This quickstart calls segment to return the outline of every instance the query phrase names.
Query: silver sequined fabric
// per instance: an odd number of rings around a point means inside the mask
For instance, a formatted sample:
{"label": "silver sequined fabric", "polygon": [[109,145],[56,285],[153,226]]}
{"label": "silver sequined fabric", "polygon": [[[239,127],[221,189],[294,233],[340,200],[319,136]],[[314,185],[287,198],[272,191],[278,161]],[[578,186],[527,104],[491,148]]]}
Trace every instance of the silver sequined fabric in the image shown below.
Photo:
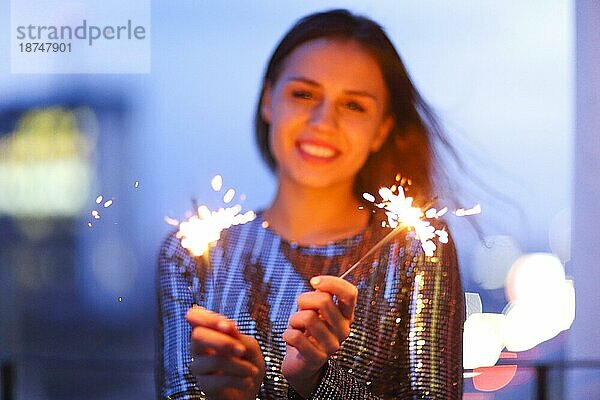
{"label": "silver sequined fabric", "polygon": [[[301,399],[288,385],[279,368],[286,350],[281,335],[286,328],[289,316],[296,311],[296,299],[299,294],[312,290],[308,282],[312,276],[324,274],[339,275],[364,254],[389,231],[375,221],[363,232],[350,238],[321,246],[299,246],[284,240],[269,228],[260,215],[254,221],[227,229],[210,253],[210,263],[190,256],[173,233],[168,237],[160,250],[158,278],[159,322],[159,352],[157,379],[159,397],[173,399],[200,399],[204,397],[188,370],[190,329],[184,317],[187,310],[196,303],[235,320],[243,333],[253,335],[260,344],[267,367],[259,399]],[[425,256],[420,243],[412,233],[401,233],[389,244],[383,247],[348,279],[358,287],[359,294],[350,336],[327,364],[324,378],[311,395],[312,399],[356,400],[372,399],[462,399],[462,330],[464,319],[464,303],[455,250],[452,243],[440,244],[432,257]]]}

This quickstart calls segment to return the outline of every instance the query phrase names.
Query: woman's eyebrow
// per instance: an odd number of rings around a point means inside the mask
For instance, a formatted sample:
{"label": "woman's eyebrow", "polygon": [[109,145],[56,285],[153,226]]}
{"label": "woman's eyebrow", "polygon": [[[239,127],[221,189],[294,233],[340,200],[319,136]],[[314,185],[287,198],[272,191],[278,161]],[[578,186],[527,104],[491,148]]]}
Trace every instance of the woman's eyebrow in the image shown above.
{"label": "woman's eyebrow", "polygon": [[343,91],[347,94],[355,96],[366,97],[373,99],[375,102],[377,99],[377,97],[373,94],[369,92],[365,91],[355,90],[346,90],[348,91]]}
{"label": "woman's eyebrow", "polygon": [[290,81],[295,81],[300,82],[313,86],[321,86],[320,84],[313,80],[307,78],[301,77],[290,77],[286,80],[289,82]]}
{"label": "woman's eyebrow", "polygon": [[[345,94],[356,96],[367,97],[372,99],[376,101],[378,97],[368,91],[356,90],[344,90]],[[288,82],[292,81],[304,83],[311,86],[317,87],[321,87],[322,85],[315,81],[311,79],[303,77],[291,77],[287,79]]]}

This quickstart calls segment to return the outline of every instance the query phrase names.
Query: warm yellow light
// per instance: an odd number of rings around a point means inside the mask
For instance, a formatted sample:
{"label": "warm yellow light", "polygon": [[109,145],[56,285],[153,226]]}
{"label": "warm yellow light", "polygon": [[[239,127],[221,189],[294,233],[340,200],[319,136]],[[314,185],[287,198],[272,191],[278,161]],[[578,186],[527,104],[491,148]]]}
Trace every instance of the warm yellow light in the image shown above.
{"label": "warm yellow light", "polygon": [[14,130],[0,138],[0,200],[0,213],[19,217],[68,216],[78,215],[83,209],[87,201],[93,172],[89,159],[92,143],[79,129],[78,113],[89,119],[93,114],[85,110],[72,110],[55,107],[53,108],[35,109],[25,113],[17,122]]}

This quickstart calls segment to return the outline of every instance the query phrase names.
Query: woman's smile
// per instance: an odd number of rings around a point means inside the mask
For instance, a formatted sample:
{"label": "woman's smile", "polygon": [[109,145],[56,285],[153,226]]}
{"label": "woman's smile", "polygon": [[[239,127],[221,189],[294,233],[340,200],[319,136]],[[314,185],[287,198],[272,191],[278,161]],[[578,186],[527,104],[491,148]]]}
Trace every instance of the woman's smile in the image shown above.
{"label": "woman's smile", "polygon": [[314,140],[298,140],[296,143],[296,148],[303,159],[309,162],[322,162],[326,163],[335,160],[340,155],[340,151],[333,146],[325,142],[312,139]]}

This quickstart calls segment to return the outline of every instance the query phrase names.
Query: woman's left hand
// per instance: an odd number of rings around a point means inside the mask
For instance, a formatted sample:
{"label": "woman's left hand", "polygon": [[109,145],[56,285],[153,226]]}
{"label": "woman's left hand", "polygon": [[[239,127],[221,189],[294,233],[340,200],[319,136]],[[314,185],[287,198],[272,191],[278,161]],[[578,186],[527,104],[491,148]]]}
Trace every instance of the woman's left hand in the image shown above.
{"label": "woman's left hand", "polygon": [[[282,372],[293,389],[304,397],[308,397],[320,381],[324,366],[330,356],[337,351],[350,332],[350,325],[354,317],[354,311],[358,292],[357,288],[346,280],[333,276],[324,275],[311,278],[310,282],[315,291],[301,294],[297,300],[299,310],[290,316],[288,328],[283,334],[283,339],[286,343],[286,354],[282,363]],[[332,297],[337,297],[337,305]]]}

